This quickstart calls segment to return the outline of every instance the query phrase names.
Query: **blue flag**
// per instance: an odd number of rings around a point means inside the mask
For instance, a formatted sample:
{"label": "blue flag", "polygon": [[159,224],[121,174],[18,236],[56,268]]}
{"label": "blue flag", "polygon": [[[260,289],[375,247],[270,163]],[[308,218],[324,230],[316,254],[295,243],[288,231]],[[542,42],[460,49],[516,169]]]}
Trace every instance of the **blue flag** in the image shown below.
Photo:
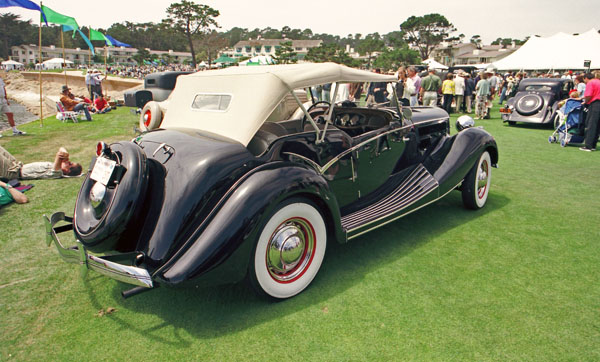
{"label": "blue flag", "polygon": [[121,47],[131,47],[131,45],[121,42],[115,39],[109,35],[106,34],[105,37],[109,39],[109,40],[112,44],[112,45]]}
{"label": "blue flag", "polygon": [[47,20],[45,15],[41,10],[39,6],[33,2],[29,0],[0,0],[0,8],[5,7],[18,7],[25,8],[27,9],[40,11],[47,26]]}
{"label": "blue flag", "polygon": [[75,30],[79,33],[86,43],[91,51],[92,55],[95,55],[95,51],[93,46],[91,42],[79,28],[76,29],[71,26],[67,25],[63,25],[62,28],[63,32],[71,31]]}

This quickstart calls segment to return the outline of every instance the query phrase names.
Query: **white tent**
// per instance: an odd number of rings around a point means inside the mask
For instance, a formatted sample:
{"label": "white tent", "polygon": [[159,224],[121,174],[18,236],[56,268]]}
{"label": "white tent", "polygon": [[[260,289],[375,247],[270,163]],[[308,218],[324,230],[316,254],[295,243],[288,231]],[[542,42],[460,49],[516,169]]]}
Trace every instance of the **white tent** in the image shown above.
{"label": "white tent", "polygon": [[584,60],[591,60],[591,68],[600,68],[600,35],[595,28],[589,31],[579,35],[570,35],[562,33],[558,33],[552,36],[544,38],[540,37],[532,37],[520,48],[510,55],[492,64],[499,70],[550,70],[585,69],[584,64]]}
{"label": "white tent", "polygon": [[3,69],[8,70],[22,69],[24,65],[22,63],[11,60],[6,60],[8,61],[3,61],[1,64]]}
{"label": "white tent", "polygon": [[[63,63],[67,63],[65,64],[70,65],[74,64],[73,62],[68,60],[64,60],[63,58],[52,58],[42,63],[42,69],[60,69],[63,67]],[[39,66],[39,64],[35,66]]]}
{"label": "white tent", "polygon": [[423,61],[422,63],[426,64],[430,68],[441,70],[447,70],[448,68],[448,67],[436,61],[432,58],[430,58],[428,59]]}

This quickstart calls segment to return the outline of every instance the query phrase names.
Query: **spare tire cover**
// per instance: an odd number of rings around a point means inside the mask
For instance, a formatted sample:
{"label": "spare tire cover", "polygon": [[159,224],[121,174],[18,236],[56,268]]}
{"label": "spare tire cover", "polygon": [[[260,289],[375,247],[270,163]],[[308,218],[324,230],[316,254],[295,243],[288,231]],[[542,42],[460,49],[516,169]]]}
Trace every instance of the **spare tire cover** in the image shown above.
{"label": "spare tire cover", "polygon": [[148,170],[146,157],[140,147],[131,142],[120,142],[110,145],[112,153],[115,157],[118,165],[123,166],[125,171],[119,183],[113,187],[106,187],[101,201],[93,204],[90,195],[94,186],[97,182],[91,179],[89,173],[84,181],[77,198],[74,215],[74,231],[77,238],[87,249],[96,252],[101,252],[114,249],[129,224],[139,215],[147,188],[148,180]]}
{"label": "spare tire cover", "polygon": [[538,112],[542,107],[544,103],[543,98],[539,95],[534,93],[530,93],[522,96],[516,102],[515,108],[519,114],[526,116],[532,115]]}
{"label": "spare tire cover", "polygon": [[144,107],[141,112],[140,116],[139,125],[140,129],[144,132],[156,129],[160,126],[163,118],[163,113],[158,103],[154,101],[149,101]]}

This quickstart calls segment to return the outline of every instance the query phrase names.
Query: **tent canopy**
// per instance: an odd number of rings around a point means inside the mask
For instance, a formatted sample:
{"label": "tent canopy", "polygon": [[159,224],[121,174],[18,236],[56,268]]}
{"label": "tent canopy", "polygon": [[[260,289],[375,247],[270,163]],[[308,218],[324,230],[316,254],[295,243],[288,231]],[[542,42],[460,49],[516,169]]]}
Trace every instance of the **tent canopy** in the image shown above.
{"label": "tent canopy", "polygon": [[13,70],[21,68],[23,68],[24,64],[11,60],[6,60],[8,61],[3,61],[1,64],[2,67],[0,68],[4,68],[6,70]]}
{"label": "tent canopy", "polygon": [[5,65],[10,65],[21,66],[24,64],[22,63],[11,60],[6,60],[8,61],[4,61],[0,64]]}
{"label": "tent canopy", "polygon": [[579,35],[568,35],[564,33],[558,33],[552,36],[543,38],[534,36],[529,39],[522,47],[510,55],[492,64],[499,70],[538,70],[561,69],[587,69],[584,66],[584,60],[590,60],[592,68],[600,68],[600,35],[596,29],[592,29],[587,32]]}
{"label": "tent canopy", "polygon": [[64,63],[69,64],[73,64],[73,62],[68,60],[64,60],[63,58],[53,58],[43,62],[42,64],[62,64]]}
{"label": "tent canopy", "polygon": [[72,63],[74,62],[67,60],[62,59],[64,58],[54,58],[47,60],[42,63],[42,69],[60,69],[63,67],[63,63],[70,65],[75,63]]}
{"label": "tent canopy", "polygon": [[429,68],[445,70],[449,69],[448,68],[448,67],[436,61],[432,58],[430,58],[428,59],[423,61],[424,64],[428,65]]}
{"label": "tent canopy", "polygon": [[235,63],[236,61],[236,59],[229,57],[225,55],[221,55],[219,58],[214,61],[214,63]]}

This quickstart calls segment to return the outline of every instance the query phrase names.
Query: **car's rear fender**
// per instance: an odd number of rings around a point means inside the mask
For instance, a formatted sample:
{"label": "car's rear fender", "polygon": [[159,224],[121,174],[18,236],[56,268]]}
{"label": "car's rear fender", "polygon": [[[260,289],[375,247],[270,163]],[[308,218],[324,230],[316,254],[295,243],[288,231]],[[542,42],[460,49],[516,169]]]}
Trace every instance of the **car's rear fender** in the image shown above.
{"label": "car's rear fender", "polygon": [[[326,181],[313,170],[284,162],[264,165],[261,169],[242,179],[233,187],[223,201],[197,230],[192,236],[184,249],[174,255],[171,259],[155,272],[153,277],[167,284],[176,284],[198,276],[223,263],[222,267],[235,272],[242,277],[247,269],[250,247],[241,247],[254,242],[267,215],[281,202],[287,198],[300,196],[308,198],[320,208],[331,230],[332,236],[342,242],[345,236],[340,223],[339,206]],[[244,250],[244,256],[237,255],[237,249]],[[235,259],[233,269],[229,259]],[[230,258],[235,252],[237,257]]]}
{"label": "car's rear fender", "polygon": [[[445,140],[445,142],[450,142],[450,148],[443,160],[437,164],[425,164],[438,182],[440,186],[440,194],[443,194],[459,184],[483,152],[487,150],[490,154],[492,165],[496,166],[498,162],[498,154],[497,145],[492,135],[481,128],[469,128],[460,132],[454,136]],[[430,159],[434,160],[437,158],[433,157]]]}

